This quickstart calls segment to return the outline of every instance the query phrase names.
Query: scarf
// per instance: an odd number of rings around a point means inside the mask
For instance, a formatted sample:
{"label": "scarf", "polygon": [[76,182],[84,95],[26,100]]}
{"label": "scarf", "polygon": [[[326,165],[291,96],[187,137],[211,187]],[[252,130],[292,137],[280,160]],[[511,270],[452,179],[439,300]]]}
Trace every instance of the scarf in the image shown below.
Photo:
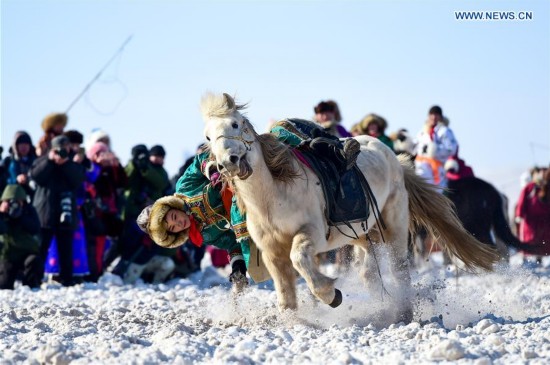
{"label": "scarf", "polygon": [[430,127],[429,132],[430,138],[433,142],[434,139],[435,133],[435,127],[437,124],[435,125]]}
{"label": "scarf", "polygon": [[189,236],[190,241],[197,247],[201,247],[203,243],[203,238],[201,233],[195,220],[191,214],[189,217],[190,221]]}

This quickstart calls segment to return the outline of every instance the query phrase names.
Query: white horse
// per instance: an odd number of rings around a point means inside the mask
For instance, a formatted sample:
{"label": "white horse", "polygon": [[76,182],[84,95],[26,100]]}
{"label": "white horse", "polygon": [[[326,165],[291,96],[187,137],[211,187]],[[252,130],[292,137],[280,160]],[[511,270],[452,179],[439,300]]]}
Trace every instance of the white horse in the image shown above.
{"label": "white horse", "polygon": [[[220,171],[230,177],[239,201],[239,207],[245,210],[249,233],[262,253],[266,266],[274,281],[280,310],[296,308],[295,270],[305,279],[311,292],[323,302],[335,307],[342,302],[342,293],[334,287],[334,280],[322,274],[319,270],[316,255],[349,244],[361,247],[365,255],[364,266],[361,273],[367,283],[378,278],[376,265],[372,262],[372,251],[365,234],[378,244],[383,244],[372,213],[364,230],[359,222],[351,225],[360,235],[359,240],[346,237],[354,233],[347,227],[329,227],[325,217],[325,198],[318,177],[295,157],[290,148],[270,134],[257,135],[248,119],[239,112],[245,107],[238,104],[227,94],[205,94],[200,107],[206,124],[205,134]],[[371,187],[387,227],[382,233],[388,246],[393,265],[392,273],[408,294],[410,286],[409,264],[407,245],[409,231],[413,234],[418,226],[426,226],[430,233],[441,236],[446,251],[462,260],[468,269],[479,267],[489,270],[497,259],[495,252],[476,240],[465,231],[454,214],[451,203],[433,187],[416,176],[412,167],[397,159],[392,151],[376,139],[360,135],[356,139],[362,144],[357,163]],[[410,321],[412,317],[412,306],[410,298],[404,298],[405,309],[401,319]]]}

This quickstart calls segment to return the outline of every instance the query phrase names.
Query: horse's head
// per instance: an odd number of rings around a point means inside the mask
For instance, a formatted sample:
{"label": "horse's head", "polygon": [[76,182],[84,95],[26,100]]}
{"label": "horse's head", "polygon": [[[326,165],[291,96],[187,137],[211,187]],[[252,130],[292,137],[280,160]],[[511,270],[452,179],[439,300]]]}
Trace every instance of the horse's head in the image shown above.
{"label": "horse's head", "polygon": [[252,145],[256,139],[256,134],[248,121],[239,111],[245,108],[245,105],[238,105],[232,97],[227,94],[218,95],[209,93],[203,97],[201,104],[202,115],[206,125],[204,133],[207,140],[209,141],[212,155],[214,156],[220,172],[231,177],[238,177],[243,180],[247,178],[251,175],[252,169],[246,153],[252,150]]}

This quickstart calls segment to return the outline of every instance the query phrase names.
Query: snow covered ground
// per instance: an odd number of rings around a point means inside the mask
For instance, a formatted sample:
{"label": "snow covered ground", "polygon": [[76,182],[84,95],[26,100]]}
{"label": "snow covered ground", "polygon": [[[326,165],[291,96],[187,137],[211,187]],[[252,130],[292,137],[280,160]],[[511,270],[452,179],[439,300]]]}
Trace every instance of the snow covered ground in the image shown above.
{"label": "snow covered ground", "polygon": [[[87,364],[92,363],[123,364],[190,363],[355,364],[377,364],[451,362],[480,364],[550,364],[550,262],[545,260],[542,267],[531,268],[521,264],[517,256],[512,258],[512,265],[498,268],[494,273],[480,275],[456,274],[437,266],[413,274],[416,322],[406,325],[394,322],[398,311],[391,296],[367,292],[353,272],[336,282],[344,295],[344,303],[336,310],[314,301],[302,280],[298,284],[300,307],[296,313],[279,314],[275,306],[276,296],[271,285],[252,285],[242,297],[234,301],[224,272],[209,268],[187,279],[175,280],[166,284],[124,286],[116,276],[105,275],[98,284],[86,284],[65,288],[49,285],[37,292],[21,286],[12,291],[0,291],[0,364],[21,363]],[[384,274],[384,281],[391,295],[393,286]]]}

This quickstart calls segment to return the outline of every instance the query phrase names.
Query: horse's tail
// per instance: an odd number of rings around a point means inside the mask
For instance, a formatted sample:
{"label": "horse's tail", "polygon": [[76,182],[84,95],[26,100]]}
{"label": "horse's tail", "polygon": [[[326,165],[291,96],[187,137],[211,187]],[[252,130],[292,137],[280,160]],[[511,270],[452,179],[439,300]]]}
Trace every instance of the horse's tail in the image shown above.
{"label": "horse's tail", "polygon": [[436,187],[428,183],[422,178],[416,175],[409,160],[398,156],[404,175],[405,186],[409,196],[409,204],[410,218],[409,231],[414,238],[419,227],[423,227],[441,244],[444,251],[448,254],[456,257],[463,261],[467,269],[473,270],[476,266],[490,271],[493,265],[499,258],[498,254],[493,248],[480,242],[467,232],[456,215],[452,202],[438,191]]}

